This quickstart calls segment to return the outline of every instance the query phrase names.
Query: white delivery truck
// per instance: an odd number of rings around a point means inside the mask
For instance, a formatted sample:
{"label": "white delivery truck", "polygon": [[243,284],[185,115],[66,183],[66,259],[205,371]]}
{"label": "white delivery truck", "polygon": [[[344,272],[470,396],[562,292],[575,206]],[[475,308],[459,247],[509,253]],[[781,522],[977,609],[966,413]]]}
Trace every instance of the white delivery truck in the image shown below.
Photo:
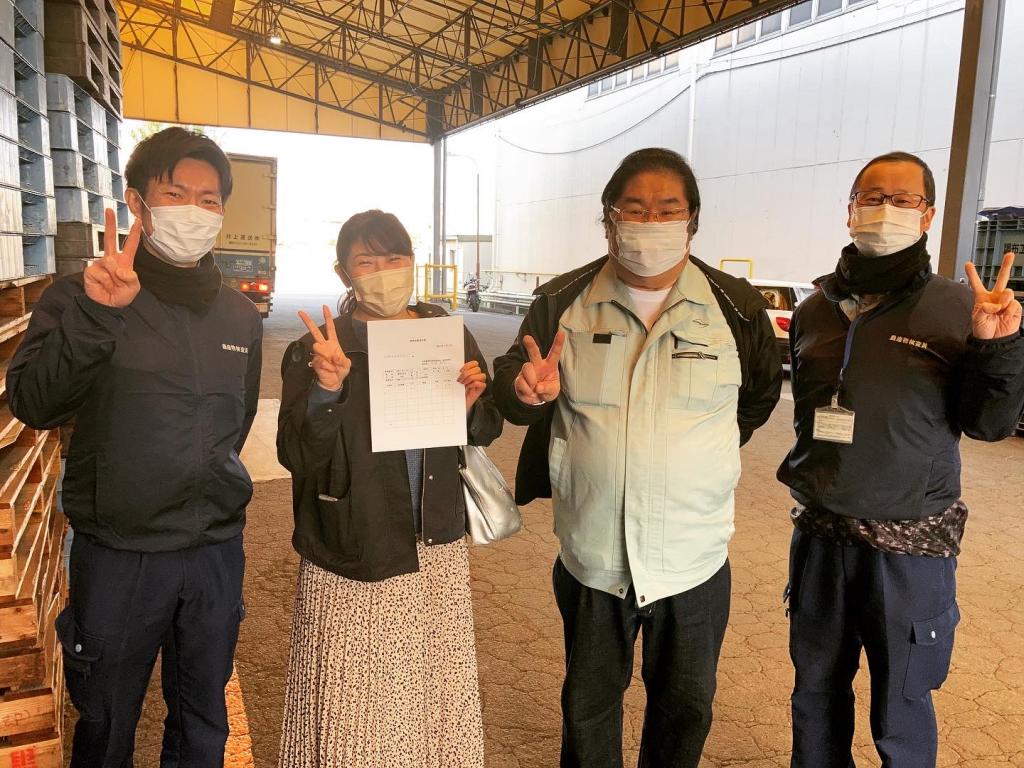
{"label": "white delivery truck", "polygon": [[276,196],[277,158],[227,153],[232,166],[233,190],[226,204],[223,228],[215,247],[215,257],[223,275],[223,283],[238,290],[252,300],[264,317],[268,316],[272,308],[276,265]]}

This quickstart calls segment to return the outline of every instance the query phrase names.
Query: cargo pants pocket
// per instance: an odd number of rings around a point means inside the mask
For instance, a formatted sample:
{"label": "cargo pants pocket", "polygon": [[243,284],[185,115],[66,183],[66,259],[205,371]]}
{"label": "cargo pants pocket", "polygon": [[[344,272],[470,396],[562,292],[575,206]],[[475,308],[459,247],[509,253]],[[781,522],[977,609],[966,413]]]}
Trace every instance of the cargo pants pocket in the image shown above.
{"label": "cargo pants pocket", "polygon": [[92,677],[103,652],[104,640],[81,631],[74,619],[72,608],[68,605],[58,616],[55,622],[57,636],[61,643],[65,677],[68,693],[81,718],[88,720],[104,720],[102,683]]}
{"label": "cargo pants pocket", "polygon": [[911,645],[903,691],[904,697],[911,700],[918,699],[932,690],[938,689],[944,682],[948,674],[954,642],[955,629],[960,619],[959,608],[955,602],[941,614],[931,619],[912,622]]}

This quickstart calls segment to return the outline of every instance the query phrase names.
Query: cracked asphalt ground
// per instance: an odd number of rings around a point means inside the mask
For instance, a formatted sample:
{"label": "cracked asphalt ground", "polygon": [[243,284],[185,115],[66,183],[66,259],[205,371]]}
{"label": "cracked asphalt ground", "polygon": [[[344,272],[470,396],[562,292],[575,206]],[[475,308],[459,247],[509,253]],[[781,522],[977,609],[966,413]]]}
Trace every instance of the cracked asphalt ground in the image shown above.
{"label": "cracked asphalt ground", "polygon": [[[950,677],[935,699],[940,725],[939,765],[978,768],[1024,766],[1024,570],[1018,566],[1024,543],[1024,440],[1016,438],[994,445],[963,441],[963,495],[971,509],[958,575],[961,619]],[[714,723],[701,766],[787,767],[790,736],[789,706],[792,672],[787,651],[787,622],[781,602],[790,532],[788,494],[774,479],[775,469],[791,442],[792,403],[783,399],[769,422],[743,450],[743,474],[736,500],[736,535],[731,546],[733,577],[732,613],[721,660]],[[539,501],[523,509],[526,530],[511,540],[472,551],[472,577],[488,768],[553,768],[558,764],[559,696],[563,663],[561,624],[551,593],[550,574],[557,547],[551,528],[550,504]],[[248,515],[245,593],[248,607],[236,657],[255,767],[272,768],[276,762],[297,559],[289,544],[291,529],[289,482],[284,480],[259,484]],[[302,332],[294,310],[316,311],[322,299],[281,299],[266,327],[263,397],[279,397],[278,367],[284,347]],[[154,680],[139,730],[136,766],[157,766],[164,709]],[[518,327],[516,318],[480,314],[465,316],[489,360],[504,350]],[[867,724],[868,676],[864,664],[857,682],[858,714],[855,756],[859,767],[878,766]],[[636,764],[644,698],[638,675],[626,698],[624,745],[626,765]],[[496,464],[511,479],[524,431],[506,424],[504,435],[489,451]],[[240,756],[235,765],[253,764]]]}

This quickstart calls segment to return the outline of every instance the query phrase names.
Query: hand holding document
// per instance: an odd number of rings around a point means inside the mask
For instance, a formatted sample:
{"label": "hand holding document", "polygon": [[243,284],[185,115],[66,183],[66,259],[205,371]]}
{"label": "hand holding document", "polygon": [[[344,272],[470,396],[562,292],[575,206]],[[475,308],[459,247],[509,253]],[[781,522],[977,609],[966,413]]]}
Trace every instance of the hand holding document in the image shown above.
{"label": "hand holding document", "polygon": [[458,380],[465,360],[463,322],[460,317],[368,322],[368,347],[372,448],[374,452],[463,445],[467,442],[466,411],[466,387]]}

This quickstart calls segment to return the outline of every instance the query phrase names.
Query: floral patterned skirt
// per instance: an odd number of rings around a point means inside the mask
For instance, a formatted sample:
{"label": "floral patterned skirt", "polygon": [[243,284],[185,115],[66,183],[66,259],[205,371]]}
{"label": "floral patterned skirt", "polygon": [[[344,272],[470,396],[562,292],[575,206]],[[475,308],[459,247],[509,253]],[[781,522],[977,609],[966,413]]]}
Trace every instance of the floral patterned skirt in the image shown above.
{"label": "floral patterned skirt", "polygon": [[300,564],[280,752],[280,768],[483,768],[482,722],[476,660],[467,547],[464,540],[441,546],[417,545],[421,571],[371,583],[352,581],[322,569],[305,560]]}

